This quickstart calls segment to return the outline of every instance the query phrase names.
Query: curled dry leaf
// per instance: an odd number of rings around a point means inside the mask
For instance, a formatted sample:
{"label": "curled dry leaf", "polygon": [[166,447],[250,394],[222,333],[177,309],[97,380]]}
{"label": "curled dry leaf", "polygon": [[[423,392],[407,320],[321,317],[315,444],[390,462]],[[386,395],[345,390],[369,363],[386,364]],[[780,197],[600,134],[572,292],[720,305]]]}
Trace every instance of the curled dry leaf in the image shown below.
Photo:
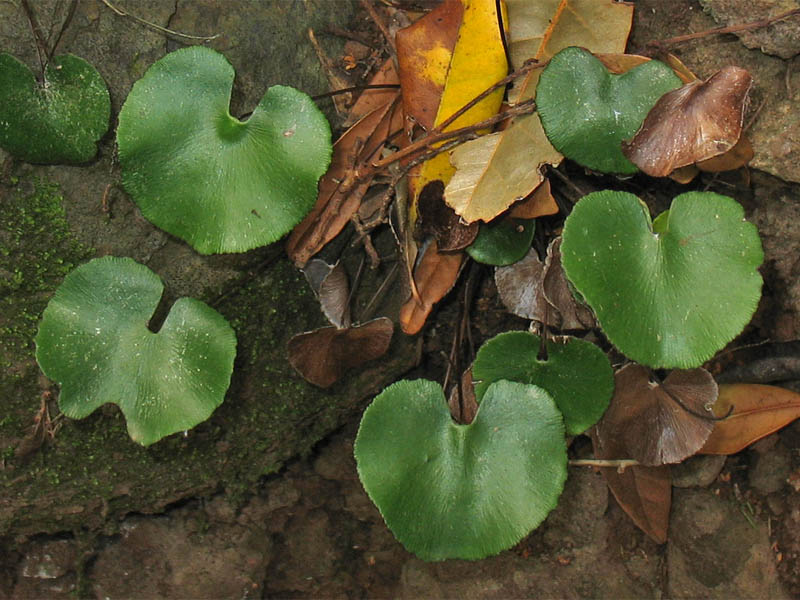
{"label": "curled dry leaf", "polygon": [[439,301],[453,286],[459,275],[464,257],[462,252],[448,253],[439,251],[434,240],[423,250],[414,274],[414,279],[419,295],[419,301],[412,296],[401,308],[399,318],[402,330],[407,334],[412,335],[418,333],[423,326],[435,303]]}
{"label": "curled dry leaf", "polygon": [[544,268],[544,264],[538,257],[536,250],[532,248],[521,260],[508,266],[496,267],[495,272],[495,283],[502,302],[509,312],[523,318],[541,322],[545,322],[546,304],[541,284]]}
{"label": "curled dry leaf", "polygon": [[473,384],[472,369],[470,368],[465,371],[462,376],[459,385],[454,385],[450,392],[448,403],[453,420],[462,424],[469,424],[473,422],[478,410],[478,405]]}
{"label": "curled dry leaf", "polygon": [[[625,449],[626,455],[647,466],[656,466],[678,462],[697,453],[709,437],[714,426],[710,409],[717,397],[717,385],[710,373],[703,369],[673,370],[661,384],[651,382],[651,371],[645,367],[631,362],[615,374],[615,392],[609,407],[602,419],[597,426],[597,437],[604,443]],[[704,413],[708,414],[707,418],[701,417]]]}
{"label": "curled dry leaf", "polygon": [[306,266],[303,271],[320,303],[322,311],[331,323],[338,328],[346,328],[350,326],[350,308],[349,304],[350,294],[349,281],[344,266],[339,262],[332,266],[319,259],[312,259]]}
{"label": "curled dry leaf", "polygon": [[[670,466],[666,465],[656,467],[638,466],[629,467],[621,471],[613,467],[603,467],[599,469],[620,506],[638,527],[659,544],[667,542],[672,487]],[[590,432],[596,458],[614,460],[631,458],[618,440],[610,439],[603,441],[599,440],[595,428]]]}
{"label": "curled dry leaf", "polygon": [[443,198],[444,186],[443,181],[435,180],[427,183],[420,193],[418,200],[418,212],[417,231],[419,239],[429,236],[436,238],[440,251],[451,251],[464,249],[474,241],[478,234],[479,226],[477,222],[466,226],[450,207],[446,205]]}
{"label": "curled dry leaf", "polygon": [[675,169],[706,160],[724,153],[734,147],[741,135],[745,104],[753,79],[746,70],[729,65],[711,76],[708,80],[691,82],[662,96],[648,114],[639,130],[630,142],[623,142],[623,154],[647,174],[658,177],[667,176]]}
{"label": "curled dry leaf", "polygon": [[[356,183],[357,168],[360,164],[377,156],[391,133],[402,129],[403,118],[399,100],[399,91],[394,90],[388,95],[384,89],[383,94],[391,99],[364,115],[337,140],[333,147],[331,165],[319,182],[317,202],[311,212],[292,231],[287,242],[287,254],[300,268],[328,242],[338,234],[358,209],[362,199],[371,182],[370,177]],[[397,75],[390,59],[376,77],[384,83],[397,83]],[[369,108],[357,103],[355,107],[359,112]]]}
{"label": "curled dry leaf", "polygon": [[755,384],[720,384],[719,395],[713,407],[714,413],[717,417],[723,417],[730,413],[729,417],[716,423],[713,431],[700,452],[706,454],[734,454],[760,439],[780,429],[800,417],[800,394],[781,387]]}
{"label": "curled dry leaf", "polygon": [[559,236],[550,242],[548,246],[542,285],[544,296],[549,305],[554,309],[555,316],[558,320],[557,326],[564,330],[582,330],[594,328],[597,324],[593,313],[589,307],[577,301],[564,272],[561,262],[561,237]]}
{"label": "curled dry leaf", "polygon": [[329,387],[341,378],[348,370],[384,355],[388,350],[393,332],[393,322],[384,316],[360,325],[341,329],[334,327],[326,327],[296,335],[289,340],[288,347],[289,362],[302,377],[311,383],[323,388]]}
{"label": "curled dry leaf", "polygon": [[533,219],[542,216],[557,214],[559,212],[559,208],[552,194],[549,180],[545,179],[534,191],[522,200],[512,205],[508,213],[508,217],[519,219]]}
{"label": "curled dry leaf", "polygon": [[523,259],[509,266],[496,268],[495,280],[501,300],[509,311],[518,316],[540,322],[548,326],[564,330],[586,330],[596,326],[596,321],[592,312],[587,306],[578,302],[572,292],[561,265],[560,244],[562,239],[558,236],[548,246],[546,259],[543,264],[539,259],[535,249],[531,249]]}

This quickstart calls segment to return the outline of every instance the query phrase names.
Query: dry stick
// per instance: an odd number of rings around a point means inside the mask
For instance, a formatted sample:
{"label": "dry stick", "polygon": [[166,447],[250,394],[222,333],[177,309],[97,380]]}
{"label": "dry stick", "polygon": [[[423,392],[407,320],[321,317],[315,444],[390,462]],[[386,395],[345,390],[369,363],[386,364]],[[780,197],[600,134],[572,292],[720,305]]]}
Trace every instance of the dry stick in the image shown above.
{"label": "dry stick", "polygon": [[28,0],[22,0],[21,5],[26,15],[34,38],[43,79],[44,81],[44,73],[49,59],[46,41],[43,33],[29,4]]}
{"label": "dry stick", "polygon": [[631,459],[573,459],[568,461],[569,466],[589,466],[605,468],[611,467],[616,468],[621,474],[627,468],[633,466],[641,466],[638,461]]}
{"label": "dry stick", "polygon": [[73,19],[77,6],[77,0],[72,0],[66,16],[54,41],[51,46],[47,57],[49,62],[56,50],[64,33]]}
{"label": "dry stick", "polygon": [[757,21],[736,25],[719,27],[695,33],[682,35],[667,39],[648,42],[646,46],[650,47],[662,48],[666,46],[684,42],[712,35],[732,33],[762,28],[795,15],[800,15],[800,8],[796,8],[785,12],[778,15]]}
{"label": "dry stick", "polygon": [[133,14],[127,12],[115,6],[108,0],[101,0],[104,5],[120,16],[129,18],[143,25],[151,28],[167,35],[193,40],[206,41],[210,41],[219,37],[223,34],[216,34],[212,36],[199,36],[178,32],[161,26],[141,18]]}

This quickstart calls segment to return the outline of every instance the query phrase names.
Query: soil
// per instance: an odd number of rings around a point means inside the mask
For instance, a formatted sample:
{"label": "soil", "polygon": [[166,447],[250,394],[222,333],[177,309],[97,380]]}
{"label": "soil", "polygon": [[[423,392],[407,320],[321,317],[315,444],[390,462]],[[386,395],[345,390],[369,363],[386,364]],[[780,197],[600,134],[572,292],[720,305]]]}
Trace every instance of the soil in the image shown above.
{"label": "soil", "polygon": [[[406,551],[394,538],[358,481],[352,450],[360,411],[374,392],[417,364],[406,376],[443,380],[464,292],[463,283],[440,306],[420,338],[395,341],[391,356],[326,393],[316,392],[286,368],[283,352],[288,335],[322,324],[318,308],[278,246],[237,256],[200,257],[147,223],[120,189],[112,188],[110,215],[99,207],[104,187],[116,177],[111,135],[102,143],[99,160],[86,167],[37,167],[6,161],[3,168],[0,243],[15,250],[17,262],[0,263],[0,275],[21,284],[2,287],[0,328],[3,368],[0,389],[10,408],[0,423],[4,496],[0,508],[0,598],[306,598],[310,597],[609,598],[787,598],[800,596],[800,423],[796,422],[731,457],[696,456],[674,468],[672,510],[667,544],[655,544],[629,520],[594,469],[572,468],[558,507],[539,528],[510,550],[484,560],[425,563]],[[31,356],[31,337],[46,300],[69,269],[96,254],[132,255],[160,274],[172,296],[192,295],[218,304],[240,333],[238,375],[223,408],[188,437],[174,436],[147,451],[132,447],[116,407],[67,425],[24,457],[14,456],[50,383],[41,379]],[[755,77],[750,132],[756,152],[752,169],[701,178],[692,189],[708,189],[736,197],[758,228],[765,250],[763,299],[753,320],[734,346],[800,339],[800,134],[795,107],[800,95],[800,69],[792,69],[797,59],[772,56],[727,34],[678,45],[672,50],[702,78],[728,63],[747,67]],[[210,45],[226,54],[237,70],[233,112],[246,113],[269,84],[290,84],[314,94],[327,86],[304,30],[332,25],[364,31],[368,24],[358,2],[325,0],[222,3],[211,0],[119,0],[118,6],[171,29],[203,34],[224,33]],[[108,81],[115,115],[131,85],[155,59],[181,45],[114,13],[96,0],[82,0],[59,48],[90,58]],[[647,42],[714,27],[734,2],[638,0],[630,49],[644,49]],[[499,332],[528,326],[503,310],[488,268],[472,273],[475,290],[471,326],[473,347]],[[614,187],[644,194],[654,211],[661,211],[682,187],[638,177],[622,182],[588,176],[567,164],[563,173],[585,190]],[[35,51],[18,2],[0,2],[0,45],[35,66]],[[36,7],[56,19],[66,2],[43,0]],[[587,438],[574,439],[570,455],[583,458],[592,451]],[[343,54],[340,40],[324,40],[331,58]],[[798,372],[784,376],[779,384],[798,389]],[[543,221],[543,230],[557,228],[560,220]],[[569,197],[571,191],[554,180],[557,192]],[[280,310],[281,325],[265,325]],[[270,68],[252,69],[267,56]],[[372,274],[374,288],[380,284],[381,272]]]}

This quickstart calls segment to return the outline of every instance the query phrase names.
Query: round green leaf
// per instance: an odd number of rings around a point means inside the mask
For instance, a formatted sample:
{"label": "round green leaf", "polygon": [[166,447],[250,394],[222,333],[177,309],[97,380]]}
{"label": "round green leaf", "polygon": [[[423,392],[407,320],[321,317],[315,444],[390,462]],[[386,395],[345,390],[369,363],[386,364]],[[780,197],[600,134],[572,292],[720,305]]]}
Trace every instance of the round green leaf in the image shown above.
{"label": "round green leaf", "polygon": [[117,403],[125,416],[130,437],[141,445],[149,445],[170,434],[189,429],[208,418],[223,400],[230,381],[236,349],[235,334],[225,319],[213,309],[198,300],[183,298],[174,303],[159,332],[154,334],[147,327],[163,291],[161,279],[146,267],[128,258],[104,257],[80,266],[67,276],[45,309],[36,340],[36,358],[44,374],[61,384],[59,407],[70,418],[84,418],[105,403]]}
{"label": "round green leaf", "polygon": [[536,527],[556,505],[566,478],[566,449],[561,414],[548,394],[535,386],[506,381],[498,382],[487,390],[474,421],[468,425],[458,425],[452,421],[441,386],[429,380],[397,382],[378,395],[364,413],[354,448],[360,479],[370,497],[382,513],[387,525],[406,548],[424,560],[441,560],[449,558],[478,559],[509,548]]}
{"label": "round green leaf", "polygon": [[474,242],[465,250],[476,261],[486,264],[501,266],[512,264],[522,259],[530,248],[535,231],[535,219],[500,219],[487,223],[481,223],[478,235]]}
{"label": "round green leaf", "polygon": [[148,220],[164,230],[183,239],[201,253],[240,252],[277,241],[304,217],[317,200],[317,181],[329,165],[331,153],[330,130],[327,121],[308,96],[292,87],[272,86],[247,120],[241,121],[231,116],[228,108],[235,71],[224,56],[208,48],[196,46],[172,52],[155,63],[133,87],[121,111],[117,133],[124,185]]}
{"label": "round green leaf", "polygon": [[541,340],[539,336],[523,331],[513,331],[499,334],[482,345],[473,364],[472,373],[477,401],[481,402],[489,387],[496,381],[507,380],[536,385],[547,391],[563,414],[566,430],[569,435],[578,435],[598,421],[607,408],[614,391],[614,374],[607,357],[596,345],[576,338],[567,338],[566,343],[547,342],[547,358],[540,361]]}
{"label": "round green leaf", "polygon": [[669,211],[664,212],[651,224],[648,209],[635,195],[622,192],[601,191],[589,194],[579,201],[565,222],[562,246],[562,263],[567,276],[594,311],[609,340],[627,356],[640,363],[659,368],[692,368],[700,365],[739,334],[752,317],[760,297],[762,281],[757,269],[763,260],[763,252],[756,227],[745,221],[743,208],[731,198],[708,192],[690,192],[676,196]]}
{"label": "round green leaf", "polygon": [[53,57],[45,69],[44,84],[37,82],[30,68],[9,54],[3,52],[0,56],[0,146],[18,159],[33,163],[81,163],[91,160],[97,152],[97,143],[108,129],[110,116],[110,98],[105,82],[95,68],[83,59],[70,55]]}
{"label": "round green leaf", "polygon": [[636,172],[638,168],[622,154],[621,142],[632,137],[640,127],[651,108],[663,94],[682,85],[681,81],[667,65],[654,60],[641,64],[620,75],[610,73],[599,59],[583,48],[568,47],[556,54],[542,72],[536,91],[536,104],[546,135],[554,147],[567,157],[591,169],[602,172],[628,174]]}

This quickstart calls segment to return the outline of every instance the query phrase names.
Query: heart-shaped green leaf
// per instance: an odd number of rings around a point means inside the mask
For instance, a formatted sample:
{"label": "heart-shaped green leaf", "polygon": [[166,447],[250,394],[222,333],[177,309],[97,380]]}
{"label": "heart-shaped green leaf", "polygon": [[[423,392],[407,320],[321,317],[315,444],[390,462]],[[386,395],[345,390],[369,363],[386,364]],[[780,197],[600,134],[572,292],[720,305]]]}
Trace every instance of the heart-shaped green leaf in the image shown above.
{"label": "heart-shaped green leaf", "polygon": [[449,558],[477,559],[497,553],[513,545],[538,525],[555,506],[563,488],[567,461],[562,417],[549,395],[539,387],[506,381],[497,382],[487,390],[474,421],[468,425],[457,425],[452,421],[441,386],[429,380],[397,382],[378,395],[364,413],[354,448],[360,479],[370,497],[380,510],[389,528],[406,548],[424,560],[441,560]]}
{"label": "heart-shaped green leaf", "polygon": [[465,250],[474,260],[486,264],[501,266],[512,264],[523,258],[530,248],[535,231],[535,219],[497,219],[489,223],[481,223],[477,237],[473,243]]}
{"label": "heart-shaped green leaf", "polygon": [[547,391],[563,414],[566,430],[569,435],[578,435],[598,421],[608,406],[614,390],[614,374],[607,357],[597,345],[575,338],[567,338],[565,343],[548,342],[546,346],[546,357],[538,358],[543,346],[539,336],[523,331],[513,331],[499,334],[482,345],[472,366],[472,373],[477,400],[481,402],[489,387],[496,381],[506,380],[535,385]]}
{"label": "heart-shaped green leaf", "polygon": [[44,374],[61,384],[59,407],[70,418],[84,418],[106,402],[118,404],[126,418],[130,438],[143,445],[149,445],[170,434],[191,428],[208,418],[223,400],[230,381],[236,349],[236,336],[226,320],[212,308],[195,299],[183,298],[174,303],[159,332],[154,334],[146,327],[162,295],[163,286],[158,276],[144,266],[128,258],[104,257],[80,266],[66,277],[45,309],[36,340],[36,358]]}
{"label": "heart-shaped green leaf", "polygon": [[245,122],[231,116],[228,108],[235,71],[224,56],[208,48],[195,46],[172,52],[155,63],[133,87],[121,111],[117,135],[124,185],[148,220],[164,230],[185,240],[201,253],[241,252],[278,240],[304,217],[316,202],[318,178],[327,170],[331,154],[330,127],[309,96],[292,88],[278,85],[270,88],[250,117]]}
{"label": "heart-shaped green leaf", "polygon": [[622,154],[621,143],[634,135],[657,100],[665,93],[681,86],[682,82],[667,65],[655,60],[641,64],[620,75],[613,74],[595,57],[584,48],[568,47],[556,54],[541,74],[536,93],[537,109],[547,136],[553,146],[567,157],[591,169],[602,172],[628,174],[636,172],[638,168]]}
{"label": "heart-shaped green leaf", "polygon": [[675,197],[671,207],[651,223],[647,206],[631,193],[602,191],[589,194],[579,201],[565,222],[562,246],[562,263],[567,276],[594,311],[609,340],[627,356],[640,363],[659,368],[692,368],[702,364],[741,332],[753,315],[760,297],[762,280],[757,270],[764,257],[756,226],[745,221],[743,208],[731,198],[708,192],[689,192]]}
{"label": "heart-shaped green leaf", "polygon": [[0,146],[18,159],[33,163],[79,163],[91,160],[97,152],[97,143],[108,129],[110,116],[110,98],[105,82],[95,68],[83,59],[70,55],[53,57],[45,69],[43,85],[38,82],[29,68],[10,54],[2,53],[0,57]]}

